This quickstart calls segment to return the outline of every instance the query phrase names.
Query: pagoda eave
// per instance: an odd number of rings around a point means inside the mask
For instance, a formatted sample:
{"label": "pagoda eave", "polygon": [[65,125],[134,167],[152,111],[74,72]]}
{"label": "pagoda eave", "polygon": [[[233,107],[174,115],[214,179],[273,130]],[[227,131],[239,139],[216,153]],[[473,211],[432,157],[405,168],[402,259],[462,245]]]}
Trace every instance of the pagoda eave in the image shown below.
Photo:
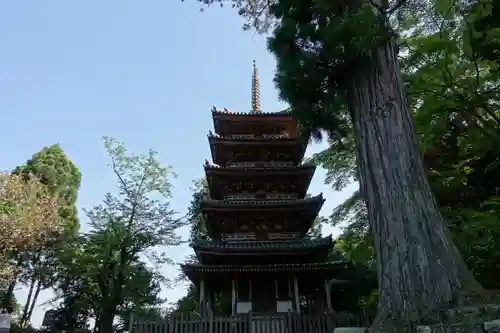
{"label": "pagoda eave", "polygon": [[313,164],[308,163],[292,167],[268,167],[264,166],[260,167],[221,167],[213,165],[204,165],[204,170],[207,175],[240,175],[244,171],[246,175],[256,176],[260,176],[263,172],[274,175],[287,174],[305,174],[314,173],[316,166]]}
{"label": "pagoda eave", "polygon": [[201,201],[201,207],[202,211],[209,210],[227,211],[242,210],[255,210],[259,211],[280,210],[282,209],[287,210],[293,210],[293,211],[316,208],[318,212],[322,205],[324,204],[325,200],[321,193],[320,195],[310,198],[294,200],[238,200],[214,200],[210,199]]}
{"label": "pagoda eave", "polygon": [[247,265],[243,266],[237,265],[213,265],[187,264],[181,265],[181,269],[188,278],[195,283],[202,279],[213,280],[217,281],[224,280],[228,280],[242,276],[246,278],[252,275],[261,276],[264,278],[269,274],[277,275],[282,274],[286,275],[291,273],[297,276],[307,276],[311,277],[315,275],[333,279],[338,275],[342,275],[341,271],[348,269],[348,262],[344,260],[340,261],[316,263],[298,264],[281,264],[259,265]]}
{"label": "pagoda eave", "polygon": [[314,165],[310,164],[296,167],[275,167],[271,168],[265,167],[243,168],[228,167],[224,168],[220,167],[205,166],[206,177],[212,199],[223,200],[225,195],[236,195],[242,191],[251,195],[255,195],[259,192],[268,193],[296,194],[298,198],[304,198],[311,182],[316,168]]}
{"label": "pagoda eave", "polygon": [[287,133],[291,136],[297,136],[299,126],[296,120],[292,117],[290,112],[266,113],[232,113],[228,111],[220,111],[216,110],[212,112],[215,133],[225,136],[225,135],[244,134],[250,135],[277,134]]}
{"label": "pagoda eave", "polygon": [[308,251],[323,248],[331,249],[334,246],[332,237],[330,234],[329,236],[316,239],[306,239],[291,241],[264,241],[258,242],[252,241],[230,242],[206,241],[201,240],[192,242],[191,247],[196,251],[202,252],[223,253],[234,253],[234,251],[255,253],[256,252],[264,252],[269,253],[269,251],[292,251],[303,250]]}
{"label": "pagoda eave", "polygon": [[255,163],[270,162],[290,162],[294,165],[298,165],[302,160],[306,150],[308,142],[308,138],[288,138],[266,139],[234,139],[213,137],[209,137],[211,156],[214,163],[218,165],[224,166],[228,164],[239,163],[247,163],[251,162]]}
{"label": "pagoda eave", "polygon": [[287,120],[291,119],[291,111],[287,110],[276,112],[262,112],[258,113],[238,112],[232,112],[228,110],[224,109],[225,110],[216,109],[215,106],[212,110],[212,115],[213,119],[221,119],[228,118],[230,119],[235,117],[240,118],[250,118],[254,119],[267,118],[273,118],[273,121],[278,121],[282,119],[275,119],[277,118],[283,118],[283,120]]}
{"label": "pagoda eave", "polygon": [[266,145],[264,146],[277,145],[283,146],[290,145],[299,145],[308,143],[308,138],[302,137],[288,138],[290,137],[274,137],[260,138],[228,137],[209,136],[208,135],[210,145],[231,145],[229,146],[244,145],[250,146],[257,145]]}

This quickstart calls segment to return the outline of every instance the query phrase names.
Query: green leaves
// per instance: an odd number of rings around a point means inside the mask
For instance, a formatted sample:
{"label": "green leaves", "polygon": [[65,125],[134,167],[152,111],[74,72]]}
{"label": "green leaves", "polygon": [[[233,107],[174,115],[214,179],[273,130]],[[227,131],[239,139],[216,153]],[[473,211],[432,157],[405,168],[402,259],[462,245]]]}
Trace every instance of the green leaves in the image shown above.
{"label": "green leaves", "polygon": [[110,159],[110,166],[117,180],[117,194],[107,193],[102,202],[86,212],[91,230],[77,239],[64,250],[64,272],[61,276],[57,290],[66,300],[61,311],[67,314],[67,325],[71,325],[71,318],[92,313],[96,318],[96,327],[103,332],[112,329],[114,318],[133,308],[137,309],[157,304],[162,301],[158,297],[161,285],[170,283],[158,272],[161,265],[173,263],[165,251],[165,247],[179,245],[180,239],[176,232],[178,228],[184,225],[184,221],[175,217],[175,213],[169,207],[172,186],[170,180],[174,175],[170,166],[161,165],[154,150],[144,154],[133,154],[128,152],[122,143],[110,138],[106,137],[104,143]]}
{"label": "green leaves", "polygon": [[435,0],[434,2],[434,6],[436,13],[440,16],[450,19],[453,17],[454,13],[455,5],[454,7],[455,1],[453,0]]}
{"label": "green leaves", "polygon": [[268,41],[268,48],[277,57],[278,65],[275,80],[282,99],[291,105],[292,112],[313,137],[319,138],[322,130],[326,131],[332,140],[341,141],[350,131],[350,122],[345,99],[346,82],[350,80],[350,72],[357,63],[364,60],[370,51],[384,36],[382,27],[371,6],[359,1],[355,1],[348,4],[339,2],[324,2],[289,0],[277,2],[273,8],[273,13],[281,21]]}
{"label": "green leaves", "polygon": [[[498,228],[493,223],[498,215],[497,198],[498,182],[500,157],[496,148],[499,143],[499,78],[491,61],[477,58],[479,50],[473,43],[480,29],[471,38],[470,25],[483,17],[481,36],[496,40],[495,20],[487,20],[495,9],[491,1],[479,1],[483,5],[461,15],[456,3],[445,0],[400,9],[392,22],[400,37],[400,62],[409,102],[413,111],[422,154],[433,190],[447,219],[456,243],[481,283],[489,287],[498,288],[498,284],[490,278],[494,272],[499,272],[498,262],[495,258],[499,252],[498,246],[494,240]],[[292,46],[295,53],[291,58],[279,58],[278,87],[291,98],[285,100],[301,106],[293,111],[312,128],[331,128],[328,121],[339,124],[337,117],[344,116],[342,141],[335,137],[330,142],[329,148],[313,156],[312,161],[327,170],[326,183],[331,184],[334,190],[341,190],[356,177],[356,162],[348,112],[340,96],[335,110],[329,109],[324,101],[332,96],[331,91],[341,91],[335,81],[317,80],[332,75],[331,68],[322,67],[326,59],[337,58],[334,53],[331,58],[325,45],[334,41],[336,32],[325,33],[300,30],[301,23],[282,36],[293,41]],[[364,203],[357,192],[333,211],[328,221],[334,225],[343,227],[343,232],[335,244],[338,250],[355,262],[371,266],[374,260]],[[316,23],[316,29],[327,31],[327,27]],[[311,36],[308,40],[299,34],[303,31]],[[307,64],[315,68],[310,76]],[[278,48],[277,36],[271,47]],[[300,6],[288,1],[289,6]],[[485,236],[490,230],[493,237]],[[319,21],[322,17],[314,12]],[[282,22],[281,30],[287,24]],[[354,30],[349,37],[354,38]],[[302,90],[308,93],[300,95]],[[301,47],[294,45],[300,42]]]}

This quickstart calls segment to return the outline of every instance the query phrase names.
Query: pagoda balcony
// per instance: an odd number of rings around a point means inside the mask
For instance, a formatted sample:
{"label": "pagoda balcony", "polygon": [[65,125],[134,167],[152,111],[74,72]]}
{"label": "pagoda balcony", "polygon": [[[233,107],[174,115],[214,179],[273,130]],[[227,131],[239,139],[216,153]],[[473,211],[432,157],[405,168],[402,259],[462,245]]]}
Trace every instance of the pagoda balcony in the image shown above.
{"label": "pagoda balcony", "polygon": [[291,137],[288,133],[284,133],[282,134],[263,134],[259,135],[251,134],[237,134],[225,136],[216,136],[218,137],[231,139],[235,140],[239,140],[266,139],[270,140],[277,139],[286,139]]}
{"label": "pagoda balcony", "polygon": [[244,198],[227,199],[221,200],[206,200],[206,204],[215,203],[213,204],[242,205],[268,206],[275,205],[287,204],[291,202],[302,201],[304,199],[297,199],[297,196],[293,197],[290,194],[290,197],[275,198],[269,199]]}
{"label": "pagoda balcony", "polygon": [[[255,263],[262,264],[273,264],[277,262],[284,263],[294,263],[308,261],[313,261],[318,262],[326,260],[334,245],[333,241],[331,236],[313,239],[303,238],[297,239],[297,235],[284,235],[284,236],[288,238],[278,237],[283,235],[274,234],[265,241],[260,241],[255,239],[222,239],[218,241],[197,240],[193,241],[190,245],[194,250],[200,264],[207,265],[236,265],[244,263],[249,264]],[[295,236],[294,240],[289,238]]]}
{"label": "pagoda balcony", "polygon": [[172,313],[165,317],[154,320],[149,320],[133,319],[129,333],[332,333],[336,327],[369,327],[371,322],[370,318],[365,315],[356,315],[348,313],[329,311],[331,312],[313,313],[300,313],[292,312],[270,315],[261,315],[250,312],[245,314],[230,316],[216,316],[208,314],[204,316],[197,314],[193,314],[187,315]]}
{"label": "pagoda balcony", "polygon": [[227,166],[235,163],[261,161],[266,162],[276,161],[283,162],[293,162],[293,165],[298,165],[303,159],[309,138],[305,137],[289,138],[288,137],[282,138],[282,137],[271,139],[259,137],[255,138],[239,138],[237,139],[208,135],[212,159],[215,164]]}
{"label": "pagoda balcony", "polygon": [[257,161],[255,162],[237,162],[228,164],[227,167],[232,168],[289,168],[294,167],[294,163],[292,162],[275,161],[263,162]]}
{"label": "pagoda balcony", "polygon": [[321,194],[314,197],[302,199],[286,200],[201,200],[201,208],[208,233],[212,239],[219,239],[221,234],[246,233],[254,232],[259,236],[256,238],[267,238],[270,233],[279,233],[283,232],[296,233],[305,235],[317,216],[325,200]]}
{"label": "pagoda balcony", "polygon": [[296,200],[300,199],[298,193],[268,193],[264,194],[265,199],[261,198],[256,194],[249,193],[247,194],[237,194],[229,195],[225,196],[223,201],[232,202],[242,202],[253,201],[251,202],[258,201],[273,201],[271,200],[277,201]]}
{"label": "pagoda balcony", "polygon": [[[250,232],[244,233],[221,233],[221,241],[231,243],[229,242],[250,241],[254,241],[258,239],[257,234]],[[274,233],[267,233],[267,240],[294,240],[299,238],[301,234],[296,232],[278,232]]]}
{"label": "pagoda balcony", "polygon": [[296,167],[292,166],[277,168],[256,167],[250,168],[235,168],[228,167],[224,168],[205,166],[206,177],[210,191],[211,198],[219,200],[224,199],[235,199],[239,194],[243,198],[249,198],[262,197],[278,199],[304,198],[315,171],[315,165],[306,164]]}

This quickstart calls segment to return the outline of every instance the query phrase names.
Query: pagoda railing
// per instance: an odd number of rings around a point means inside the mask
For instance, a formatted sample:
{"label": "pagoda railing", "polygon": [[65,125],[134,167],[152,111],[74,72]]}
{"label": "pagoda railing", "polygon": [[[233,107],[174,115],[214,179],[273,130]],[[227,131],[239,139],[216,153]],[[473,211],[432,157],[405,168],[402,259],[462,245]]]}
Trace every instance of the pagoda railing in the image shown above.
{"label": "pagoda railing", "polygon": [[212,201],[217,201],[222,203],[236,205],[247,205],[245,204],[254,205],[274,205],[292,202],[292,201],[296,201],[298,202],[302,200],[295,197],[296,198],[278,199],[236,199],[226,200],[228,199],[220,200],[214,200]]}
{"label": "pagoda railing", "polygon": [[289,168],[294,166],[293,162],[285,162],[275,161],[263,162],[258,161],[254,162],[234,162],[228,165],[228,167],[233,168],[257,168],[255,167],[264,168]]}
{"label": "pagoda railing", "polygon": [[[239,140],[246,140],[263,139],[267,139],[271,140],[276,139],[274,140],[281,139],[285,139],[290,138],[290,135],[286,134],[264,134],[260,136],[252,134],[239,134],[224,136],[221,137],[224,138]],[[211,137],[220,137],[222,136],[215,135],[211,135]]]}
{"label": "pagoda railing", "polygon": [[212,317],[208,316],[204,317],[195,316],[169,315],[166,319],[152,321],[142,320],[137,320],[133,321],[132,328],[130,333],[332,333],[335,327],[365,327],[369,325],[369,320],[349,314],[334,313],[302,314],[290,312],[285,314],[268,315],[264,316],[250,313],[228,317]]}
{"label": "pagoda railing", "polygon": [[[294,193],[265,193],[265,200],[298,200],[300,199],[298,195],[299,194]],[[262,200],[255,194],[232,194],[224,197],[225,202],[226,201],[249,201]]]}

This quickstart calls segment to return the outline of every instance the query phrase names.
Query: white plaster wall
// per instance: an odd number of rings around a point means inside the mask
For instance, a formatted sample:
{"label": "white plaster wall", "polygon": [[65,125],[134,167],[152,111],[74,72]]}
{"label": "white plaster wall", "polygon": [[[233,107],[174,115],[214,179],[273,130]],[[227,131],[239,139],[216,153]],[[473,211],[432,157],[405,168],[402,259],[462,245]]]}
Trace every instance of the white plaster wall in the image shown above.
{"label": "white plaster wall", "polygon": [[292,307],[292,301],[290,300],[286,301],[277,301],[277,312],[288,312],[293,310]]}
{"label": "white plaster wall", "polygon": [[240,314],[241,313],[247,313],[251,311],[252,307],[252,303],[250,302],[236,302],[236,313]]}

